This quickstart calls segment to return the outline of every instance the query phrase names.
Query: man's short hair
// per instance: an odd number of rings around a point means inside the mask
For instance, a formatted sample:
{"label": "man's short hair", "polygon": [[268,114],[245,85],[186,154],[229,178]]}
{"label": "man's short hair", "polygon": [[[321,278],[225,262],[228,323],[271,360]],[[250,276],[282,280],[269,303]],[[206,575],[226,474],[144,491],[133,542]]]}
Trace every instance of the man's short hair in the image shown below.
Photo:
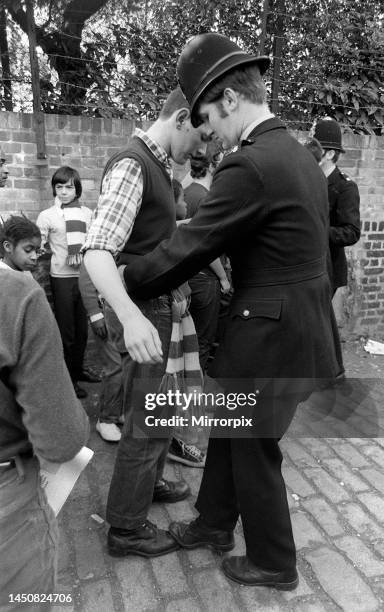
{"label": "man's short hair", "polygon": [[184,108],[190,109],[190,106],[185,97],[180,87],[178,87],[170,92],[160,112],[159,118],[164,119],[169,119],[174,113],[174,112]]}
{"label": "man's short hair", "polygon": [[229,71],[216,81],[214,83],[200,99],[198,103],[211,103],[220,100],[226,88],[231,88],[250,102],[258,104],[262,104],[266,102],[266,88],[257,65],[254,64],[237,67]]}

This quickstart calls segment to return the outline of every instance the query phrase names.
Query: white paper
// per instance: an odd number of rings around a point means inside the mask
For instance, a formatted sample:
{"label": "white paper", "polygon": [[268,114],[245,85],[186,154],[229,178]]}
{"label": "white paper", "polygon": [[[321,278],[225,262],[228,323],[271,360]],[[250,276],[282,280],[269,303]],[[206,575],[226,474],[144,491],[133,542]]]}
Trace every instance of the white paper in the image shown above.
{"label": "white paper", "polygon": [[364,347],[365,351],[376,355],[384,355],[384,344],[380,342],[369,339]]}
{"label": "white paper", "polygon": [[80,475],[91,459],[94,453],[91,449],[84,446],[72,460],[61,464],[44,461],[40,462],[40,467],[41,483],[47,497],[48,502],[57,516],[68,497]]}

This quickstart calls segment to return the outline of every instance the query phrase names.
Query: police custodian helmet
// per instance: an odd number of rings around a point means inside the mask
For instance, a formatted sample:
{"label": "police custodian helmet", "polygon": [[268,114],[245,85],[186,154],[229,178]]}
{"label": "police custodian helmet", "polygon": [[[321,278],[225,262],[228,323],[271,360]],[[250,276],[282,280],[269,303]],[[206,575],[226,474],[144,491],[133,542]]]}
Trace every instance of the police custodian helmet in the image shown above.
{"label": "police custodian helmet", "polygon": [[324,149],[330,149],[339,151],[344,154],[345,152],[342,146],[342,138],[341,129],[338,123],[334,120],[330,118],[323,118],[325,119],[320,119],[316,122],[313,135],[320,143]]}
{"label": "police custodian helmet", "polygon": [[247,53],[227,37],[216,33],[206,33],[195,36],[188,41],[182,51],[177,64],[177,77],[182,90],[191,107],[192,124],[196,126],[198,122],[195,112],[198,100],[211,84],[230,70],[236,67],[247,64],[257,64],[262,76],[270,65],[270,59],[266,56],[256,56]]}

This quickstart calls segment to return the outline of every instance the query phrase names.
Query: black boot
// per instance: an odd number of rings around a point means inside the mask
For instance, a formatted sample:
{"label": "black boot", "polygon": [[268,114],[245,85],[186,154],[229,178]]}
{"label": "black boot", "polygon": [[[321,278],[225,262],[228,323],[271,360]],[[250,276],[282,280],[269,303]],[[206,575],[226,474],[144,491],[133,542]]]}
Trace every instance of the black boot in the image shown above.
{"label": "black boot", "polygon": [[215,550],[224,552],[234,549],[234,539],[233,532],[229,531],[212,528],[206,525],[199,516],[197,519],[188,524],[181,522],[172,522],[169,527],[169,531],[176,541],[184,548],[191,549],[203,546],[212,546]]}
{"label": "black boot", "polygon": [[132,554],[147,557],[154,557],[163,555],[176,550],[180,547],[167,531],[158,528],[148,520],[140,527],[132,530],[128,530],[111,527],[108,534],[108,550],[110,555],[115,556],[124,556]]}
{"label": "black boot", "polygon": [[280,590],[294,590],[298,585],[299,581],[296,569],[279,571],[264,570],[258,567],[246,556],[235,556],[224,559],[222,566],[225,575],[232,580],[243,585],[269,587],[273,587]]}
{"label": "black boot", "polygon": [[164,479],[160,479],[155,485],[153,496],[153,502],[170,503],[174,503],[183,500],[190,495],[190,489],[186,482],[180,481],[168,481]]}

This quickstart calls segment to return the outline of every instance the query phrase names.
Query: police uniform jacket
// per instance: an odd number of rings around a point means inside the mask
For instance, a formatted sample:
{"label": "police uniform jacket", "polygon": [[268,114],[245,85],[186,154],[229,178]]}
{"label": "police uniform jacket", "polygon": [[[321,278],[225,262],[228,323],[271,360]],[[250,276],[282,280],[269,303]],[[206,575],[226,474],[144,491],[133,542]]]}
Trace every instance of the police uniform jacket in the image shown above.
{"label": "police uniform jacket", "polygon": [[345,174],[338,167],[337,166],[328,177],[328,190],[330,222],[329,242],[332,267],[332,285],[334,290],[341,286],[347,285],[347,262],[344,247],[355,244],[360,239],[360,232],[359,193],[357,185]]}
{"label": "police uniform jacket", "polygon": [[216,356],[212,374],[219,378],[284,377],[333,377],[337,371],[330,317],[330,290],[326,267],[326,256],[328,245],[328,204],[326,179],[311,154],[288,133],[284,125],[276,118],[271,118],[258,125],[237,151],[224,158],[215,173],[210,191],[190,223],[179,227],[168,241],[163,241],[154,251],[128,264],[123,274],[129,293],[144,298],[154,297],[182,283],[225,251],[231,259],[234,291],[223,339]]}

